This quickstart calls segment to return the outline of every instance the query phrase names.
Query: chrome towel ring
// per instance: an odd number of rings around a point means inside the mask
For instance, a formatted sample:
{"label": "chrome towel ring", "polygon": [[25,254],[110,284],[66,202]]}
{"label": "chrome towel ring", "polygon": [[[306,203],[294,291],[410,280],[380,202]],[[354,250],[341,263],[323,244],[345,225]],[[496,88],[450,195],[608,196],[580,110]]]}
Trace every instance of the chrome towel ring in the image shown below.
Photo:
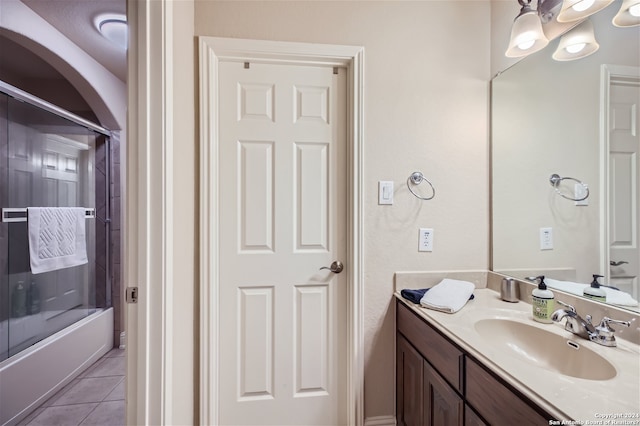
{"label": "chrome towel ring", "polygon": [[[435,189],[431,182],[425,178],[421,172],[413,172],[407,180],[407,186],[409,190],[413,195],[419,199],[424,200],[432,200],[435,196]],[[432,191],[432,195],[429,197],[423,197],[415,193],[413,189],[412,190],[412,185],[416,186],[421,184],[423,182],[428,183]]]}
{"label": "chrome towel ring", "polygon": [[[549,179],[550,183],[554,188],[557,193],[564,198],[573,201],[581,201],[586,200],[589,196],[589,190],[588,186],[581,181],[575,178],[569,177],[562,177],[557,174],[552,174]],[[585,192],[584,197],[580,198],[569,197],[561,192],[558,187],[563,180],[571,180],[578,183],[584,188]]]}

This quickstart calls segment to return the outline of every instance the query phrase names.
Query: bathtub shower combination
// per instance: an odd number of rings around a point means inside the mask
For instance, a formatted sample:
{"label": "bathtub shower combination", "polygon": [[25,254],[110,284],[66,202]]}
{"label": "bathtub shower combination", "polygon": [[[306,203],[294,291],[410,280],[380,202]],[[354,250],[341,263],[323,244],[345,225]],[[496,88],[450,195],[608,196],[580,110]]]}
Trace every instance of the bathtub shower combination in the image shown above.
{"label": "bathtub shower combination", "polygon": [[25,93],[5,83],[0,82],[0,303],[0,424],[15,424],[113,347],[113,310],[111,306],[109,255],[109,131]]}

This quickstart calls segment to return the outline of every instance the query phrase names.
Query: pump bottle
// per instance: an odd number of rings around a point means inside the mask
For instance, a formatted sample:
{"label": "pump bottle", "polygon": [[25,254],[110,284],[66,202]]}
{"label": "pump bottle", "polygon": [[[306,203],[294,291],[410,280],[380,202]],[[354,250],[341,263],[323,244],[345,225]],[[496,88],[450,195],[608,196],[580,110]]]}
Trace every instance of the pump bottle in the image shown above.
{"label": "pump bottle", "polygon": [[545,277],[541,275],[535,278],[539,281],[537,288],[532,291],[533,300],[532,301],[532,315],[534,320],[543,323],[553,323],[551,317],[554,310],[554,296],[553,292],[547,289],[547,285],[544,281]]}
{"label": "pump bottle", "polygon": [[598,282],[598,278],[604,277],[600,275],[594,274],[593,276],[593,280],[590,285],[590,287],[586,287],[583,292],[584,296],[590,299],[602,302],[606,302],[606,292],[600,287],[600,283]]}

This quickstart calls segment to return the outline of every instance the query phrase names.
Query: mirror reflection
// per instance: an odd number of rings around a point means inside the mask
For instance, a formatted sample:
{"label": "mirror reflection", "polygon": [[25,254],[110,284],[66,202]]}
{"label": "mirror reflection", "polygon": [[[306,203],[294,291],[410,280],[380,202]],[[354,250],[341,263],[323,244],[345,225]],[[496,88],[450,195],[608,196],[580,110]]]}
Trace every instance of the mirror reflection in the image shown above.
{"label": "mirror reflection", "polygon": [[492,270],[519,278],[545,275],[548,286],[581,295],[595,275],[602,275],[598,282],[622,290],[623,295],[608,287],[602,287],[612,294],[606,302],[638,311],[640,254],[639,182],[640,116],[640,26],[617,28],[611,22],[619,7],[614,4],[590,17],[599,49],[588,57],[569,61],[554,60],[552,56],[561,40],[555,39],[544,49],[525,58],[492,80]]}

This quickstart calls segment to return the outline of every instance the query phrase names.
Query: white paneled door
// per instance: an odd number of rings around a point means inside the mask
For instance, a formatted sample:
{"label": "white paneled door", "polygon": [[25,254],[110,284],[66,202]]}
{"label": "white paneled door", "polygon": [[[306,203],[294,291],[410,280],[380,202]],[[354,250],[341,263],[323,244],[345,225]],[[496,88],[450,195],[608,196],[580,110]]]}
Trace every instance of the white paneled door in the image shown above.
{"label": "white paneled door", "polygon": [[640,222],[638,206],[640,195],[640,175],[638,171],[640,155],[640,81],[637,77],[611,81],[610,90],[609,145],[609,239],[610,261],[610,280],[611,284],[629,293],[635,298],[639,298],[640,250],[639,246],[640,234]]}
{"label": "white paneled door", "polygon": [[334,262],[345,262],[347,250],[346,107],[346,70],[324,66],[220,61],[219,66],[219,157],[220,273],[219,417],[220,424],[334,425],[346,423],[347,301],[347,274],[324,269]]}

